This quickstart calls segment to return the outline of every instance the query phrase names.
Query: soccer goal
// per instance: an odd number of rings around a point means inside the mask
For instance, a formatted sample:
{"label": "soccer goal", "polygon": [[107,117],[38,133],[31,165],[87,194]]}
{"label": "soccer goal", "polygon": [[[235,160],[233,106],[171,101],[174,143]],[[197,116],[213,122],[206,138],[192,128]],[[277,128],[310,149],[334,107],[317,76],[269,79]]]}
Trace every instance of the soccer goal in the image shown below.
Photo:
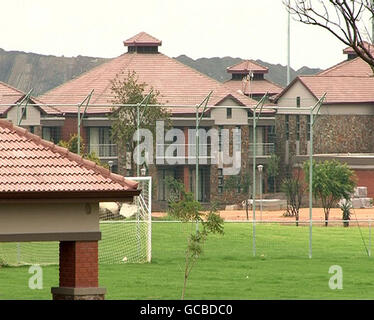
{"label": "soccer goal", "polygon": [[[135,197],[132,203],[128,203],[110,202],[100,203],[99,215],[100,221],[100,230],[102,234],[102,238],[99,242],[99,263],[104,264],[141,263],[151,262],[152,254],[152,222],[151,218],[152,198],[152,177],[132,177],[126,179],[137,181],[141,192],[139,196]],[[59,247],[58,242],[23,242],[19,243],[0,243],[0,264],[12,266],[38,264],[42,265],[55,264],[59,264]]]}
{"label": "soccer goal", "polygon": [[141,192],[139,196],[135,197],[133,203],[126,203],[120,204],[119,213],[114,216],[110,210],[107,213],[100,216],[100,229],[102,233],[102,239],[99,243],[99,259],[100,263],[136,263],[151,262],[152,248],[152,222],[151,218],[152,198],[152,177],[128,177],[126,179],[135,181],[139,183],[139,188]]}

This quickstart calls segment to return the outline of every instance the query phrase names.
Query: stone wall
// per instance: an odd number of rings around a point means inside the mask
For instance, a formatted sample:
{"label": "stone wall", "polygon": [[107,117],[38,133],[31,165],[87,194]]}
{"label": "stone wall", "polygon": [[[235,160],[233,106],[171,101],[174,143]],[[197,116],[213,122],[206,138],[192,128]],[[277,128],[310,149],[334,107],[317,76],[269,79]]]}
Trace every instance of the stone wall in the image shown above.
{"label": "stone wall", "polygon": [[314,154],[339,153],[374,153],[374,125],[373,127],[374,116],[370,115],[322,115],[317,118],[314,129]]}

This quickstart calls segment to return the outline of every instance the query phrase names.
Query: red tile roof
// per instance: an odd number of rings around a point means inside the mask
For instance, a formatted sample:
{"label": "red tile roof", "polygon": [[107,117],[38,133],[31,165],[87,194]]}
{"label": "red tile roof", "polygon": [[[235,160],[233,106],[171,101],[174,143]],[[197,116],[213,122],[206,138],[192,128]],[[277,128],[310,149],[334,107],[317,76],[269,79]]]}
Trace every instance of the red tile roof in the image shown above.
{"label": "red tile roof", "polygon": [[162,42],[154,37],[144,32],[141,32],[136,35],[125,41],[124,40],[124,45],[127,46],[161,46]]}
{"label": "red tile roof", "polygon": [[[194,113],[196,108],[172,108],[173,106],[182,105],[194,106],[202,102],[209,92],[214,91],[208,105],[216,105],[227,97],[231,97],[237,101],[240,105],[249,106],[255,105],[256,101],[252,100],[221,83],[161,53],[155,53],[151,54],[145,53],[126,53],[103,64],[60,86],[53,89],[40,97],[41,100],[51,104],[75,104],[79,103],[94,89],[93,95],[90,101],[91,104],[103,104],[112,103],[114,97],[111,90],[111,80],[115,79],[116,75],[120,74],[122,78],[127,77],[128,72],[135,71],[139,79],[139,82],[144,82],[160,92],[159,102],[169,107],[172,113]],[[87,110],[87,114],[112,112],[110,108],[102,108],[92,107]],[[60,111],[68,113],[77,113],[77,107],[59,107]]]}
{"label": "red tile roof", "polygon": [[[13,105],[21,101],[24,96],[25,98],[25,93],[5,83],[0,81],[0,115],[6,114]],[[50,115],[57,115],[61,113],[59,111],[51,107],[43,105],[44,106],[36,106],[44,113]],[[29,104],[37,104],[39,103],[44,104],[41,102],[37,100],[39,99],[30,96]]]}
{"label": "red tile roof", "polygon": [[357,77],[343,76],[339,77],[323,76],[300,76],[299,79],[309,90],[316,98],[320,98],[325,92],[327,93],[325,103],[327,104],[350,103],[374,103],[374,78],[370,77]]}
{"label": "red tile roof", "polygon": [[367,77],[372,76],[373,72],[368,63],[367,63],[362,59],[358,57],[351,60],[346,60],[338,64],[318,73],[317,76],[350,76]]}
{"label": "red tile roof", "polygon": [[[294,84],[295,82],[300,81],[310,92],[315,98],[319,98],[326,92],[326,97],[325,104],[356,103],[374,103],[374,81],[373,72],[369,64],[359,57],[353,59],[343,61],[315,75],[304,76],[300,76],[296,78],[279,94],[274,99],[275,102],[281,98]],[[349,53],[349,47],[344,51]]]}
{"label": "red tile roof", "polygon": [[374,77],[338,76],[299,76],[292,81],[287,88],[286,88],[274,98],[275,103],[293,86],[295,82],[300,81],[316,99],[321,98],[325,92],[326,94],[326,98],[324,104],[340,104],[370,103],[374,102]]}
{"label": "red tile roof", "polygon": [[264,79],[265,80],[259,80],[251,81],[249,84],[249,81],[230,80],[226,82],[225,83],[226,86],[231,88],[232,90],[239,91],[246,95],[263,95],[267,92],[271,95],[279,94],[283,89],[282,87],[268,80]]}
{"label": "red tile roof", "polygon": [[0,120],[0,199],[13,198],[19,196],[26,197],[33,194],[58,194],[63,196],[67,194],[93,194],[97,197],[104,197],[110,193],[117,194],[119,198],[131,194],[137,193],[137,183],[130,181],[119,175],[111,173],[107,169],[97,166],[94,162],[86,160],[62,147],[57,146],[50,142],[46,141],[22,128],[14,126],[6,120]]}
{"label": "red tile roof", "polygon": [[[365,41],[362,43],[364,44],[364,48],[367,50],[372,51],[374,52],[374,45]],[[356,54],[356,53],[352,47],[348,47],[343,50],[344,55],[345,54]]]}
{"label": "red tile roof", "polygon": [[250,72],[257,73],[268,73],[268,68],[263,66],[256,62],[252,60],[246,60],[244,61],[239,63],[233,66],[227,68],[227,72],[230,73],[244,73],[246,74]]}

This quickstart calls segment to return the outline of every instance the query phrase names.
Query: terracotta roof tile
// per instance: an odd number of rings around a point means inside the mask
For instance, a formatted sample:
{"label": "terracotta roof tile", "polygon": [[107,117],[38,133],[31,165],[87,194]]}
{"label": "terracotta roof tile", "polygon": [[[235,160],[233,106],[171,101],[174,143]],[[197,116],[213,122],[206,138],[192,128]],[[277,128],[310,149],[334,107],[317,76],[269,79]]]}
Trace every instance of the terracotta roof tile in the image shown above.
{"label": "terracotta roof tile", "polygon": [[271,95],[279,94],[283,89],[283,88],[276,84],[271,82],[271,81],[265,79],[263,80],[259,80],[251,81],[250,85],[248,81],[230,80],[226,82],[225,83],[226,86],[231,88],[232,90],[239,91],[246,95],[251,95],[249,94],[258,95],[263,95],[267,92]]}
{"label": "terracotta roof tile", "polygon": [[106,192],[137,192],[137,183],[126,179],[119,175],[111,173],[109,170],[98,166],[94,163],[68,151],[67,149],[57,146],[50,142],[43,140],[39,137],[19,127],[15,127],[9,122],[5,120],[0,120],[0,197],[4,199],[4,193],[21,192]]}
{"label": "terracotta roof tile", "polygon": [[[363,42],[365,49],[366,49],[374,52],[374,45],[365,41]],[[356,54],[356,53],[352,47],[348,47],[343,50],[344,55],[345,54]]]}
{"label": "terracotta roof tile", "polygon": [[248,73],[252,71],[254,73],[268,73],[268,68],[263,66],[256,62],[252,60],[246,60],[244,61],[239,63],[233,66],[227,68],[227,72],[230,73]]}
{"label": "terracotta roof tile", "polygon": [[[21,101],[25,94],[25,93],[5,83],[0,81],[0,114],[3,115],[7,113],[11,106]],[[40,101],[36,97],[31,97],[29,103],[35,105],[40,108],[43,113],[50,115],[57,115],[61,113],[52,107],[46,106]],[[40,102],[41,106],[36,105]]]}
{"label": "terracotta roof tile", "polygon": [[[90,101],[91,104],[105,104],[113,102],[114,96],[111,90],[111,81],[119,74],[122,78],[127,76],[129,72],[135,71],[139,78],[139,82],[144,82],[160,92],[159,102],[169,107],[172,113],[195,113],[194,108],[181,109],[172,107],[178,105],[189,105],[193,106],[202,102],[205,97],[212,91],[214,92],[208,105],[215,105],[227,97],[232,95],[241,105],[252,106],[257,102],[239,93],[227,86],[161,53],[148,54],[134,53],[126,53],[113,59],[50,91],[41,96],[40,99],[46,103],[55,104],[75,104],[79,103],[94,89],[93,95]],[[90,107],[86,110],[88,114],[110,113],[112,108]],[[77,107],[61,107],[57,108],[64,113],[77,113]]]}
{"label": "terracotta roof tile", "polygon": [[358,77],[342,76],[338,77],[324,76],[300,76],[298,78],[309,90],[315,97],[321,97],[326,91],[326,103],[330,104],[341,103],[374,103],[374,78],[370,77]]}
{"label": "terracotta roof tile", "polygon": [[159,46],[163,43],[161,41],[150,35],[145,32],[141,32],[136,35],[125,41],[124,40],[124,45],[127,46],[152,46],[156,45]]}
{"label": "terracotta roof tile", "polygon": [[336,65],[318,73],[317,76],[348,76],[367,77],[372,76],[373,72],[368,63],[367,63],[362,59],[358,57],[351,60],[346,60]]}

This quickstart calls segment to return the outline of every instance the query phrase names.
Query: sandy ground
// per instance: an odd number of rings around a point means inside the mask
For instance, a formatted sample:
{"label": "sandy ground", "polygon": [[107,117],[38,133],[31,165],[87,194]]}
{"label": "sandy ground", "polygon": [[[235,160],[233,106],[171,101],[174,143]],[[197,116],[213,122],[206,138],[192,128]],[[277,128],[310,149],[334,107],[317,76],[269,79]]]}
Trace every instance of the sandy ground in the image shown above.
{"label": "sandy ground", "polygon": [[[283,221],[287,222],[296,220],[294,217],[287,217],[283,216],[286,210],[274,211],[263,211],[261,216],[261,211],[256,208],[256,220],[269,221]],[[374,223],[374,207],[369,209],[352,209],[351,220],[364,220],[373,219]],[[247,220],[246,211],[244,210],[238,210],[232,211],[224,210],[220,212],[221,217],[225,220]],[[337,208],[333,208],[330,212],[329,220],[342,220],[342,213],[341,209]],[[324,213],[322,208],[313,208],[313,220],[324,220]],[[309,208],[301,208],[300,211],[300,221],[304,220],[309,220]],[[157,212],[153,212],[151,216],[158,217],[162,217],[166,215],[166,213]],[[253,212],[251,209],[249,212],[249,218],[251,221],[253,216]]]}

